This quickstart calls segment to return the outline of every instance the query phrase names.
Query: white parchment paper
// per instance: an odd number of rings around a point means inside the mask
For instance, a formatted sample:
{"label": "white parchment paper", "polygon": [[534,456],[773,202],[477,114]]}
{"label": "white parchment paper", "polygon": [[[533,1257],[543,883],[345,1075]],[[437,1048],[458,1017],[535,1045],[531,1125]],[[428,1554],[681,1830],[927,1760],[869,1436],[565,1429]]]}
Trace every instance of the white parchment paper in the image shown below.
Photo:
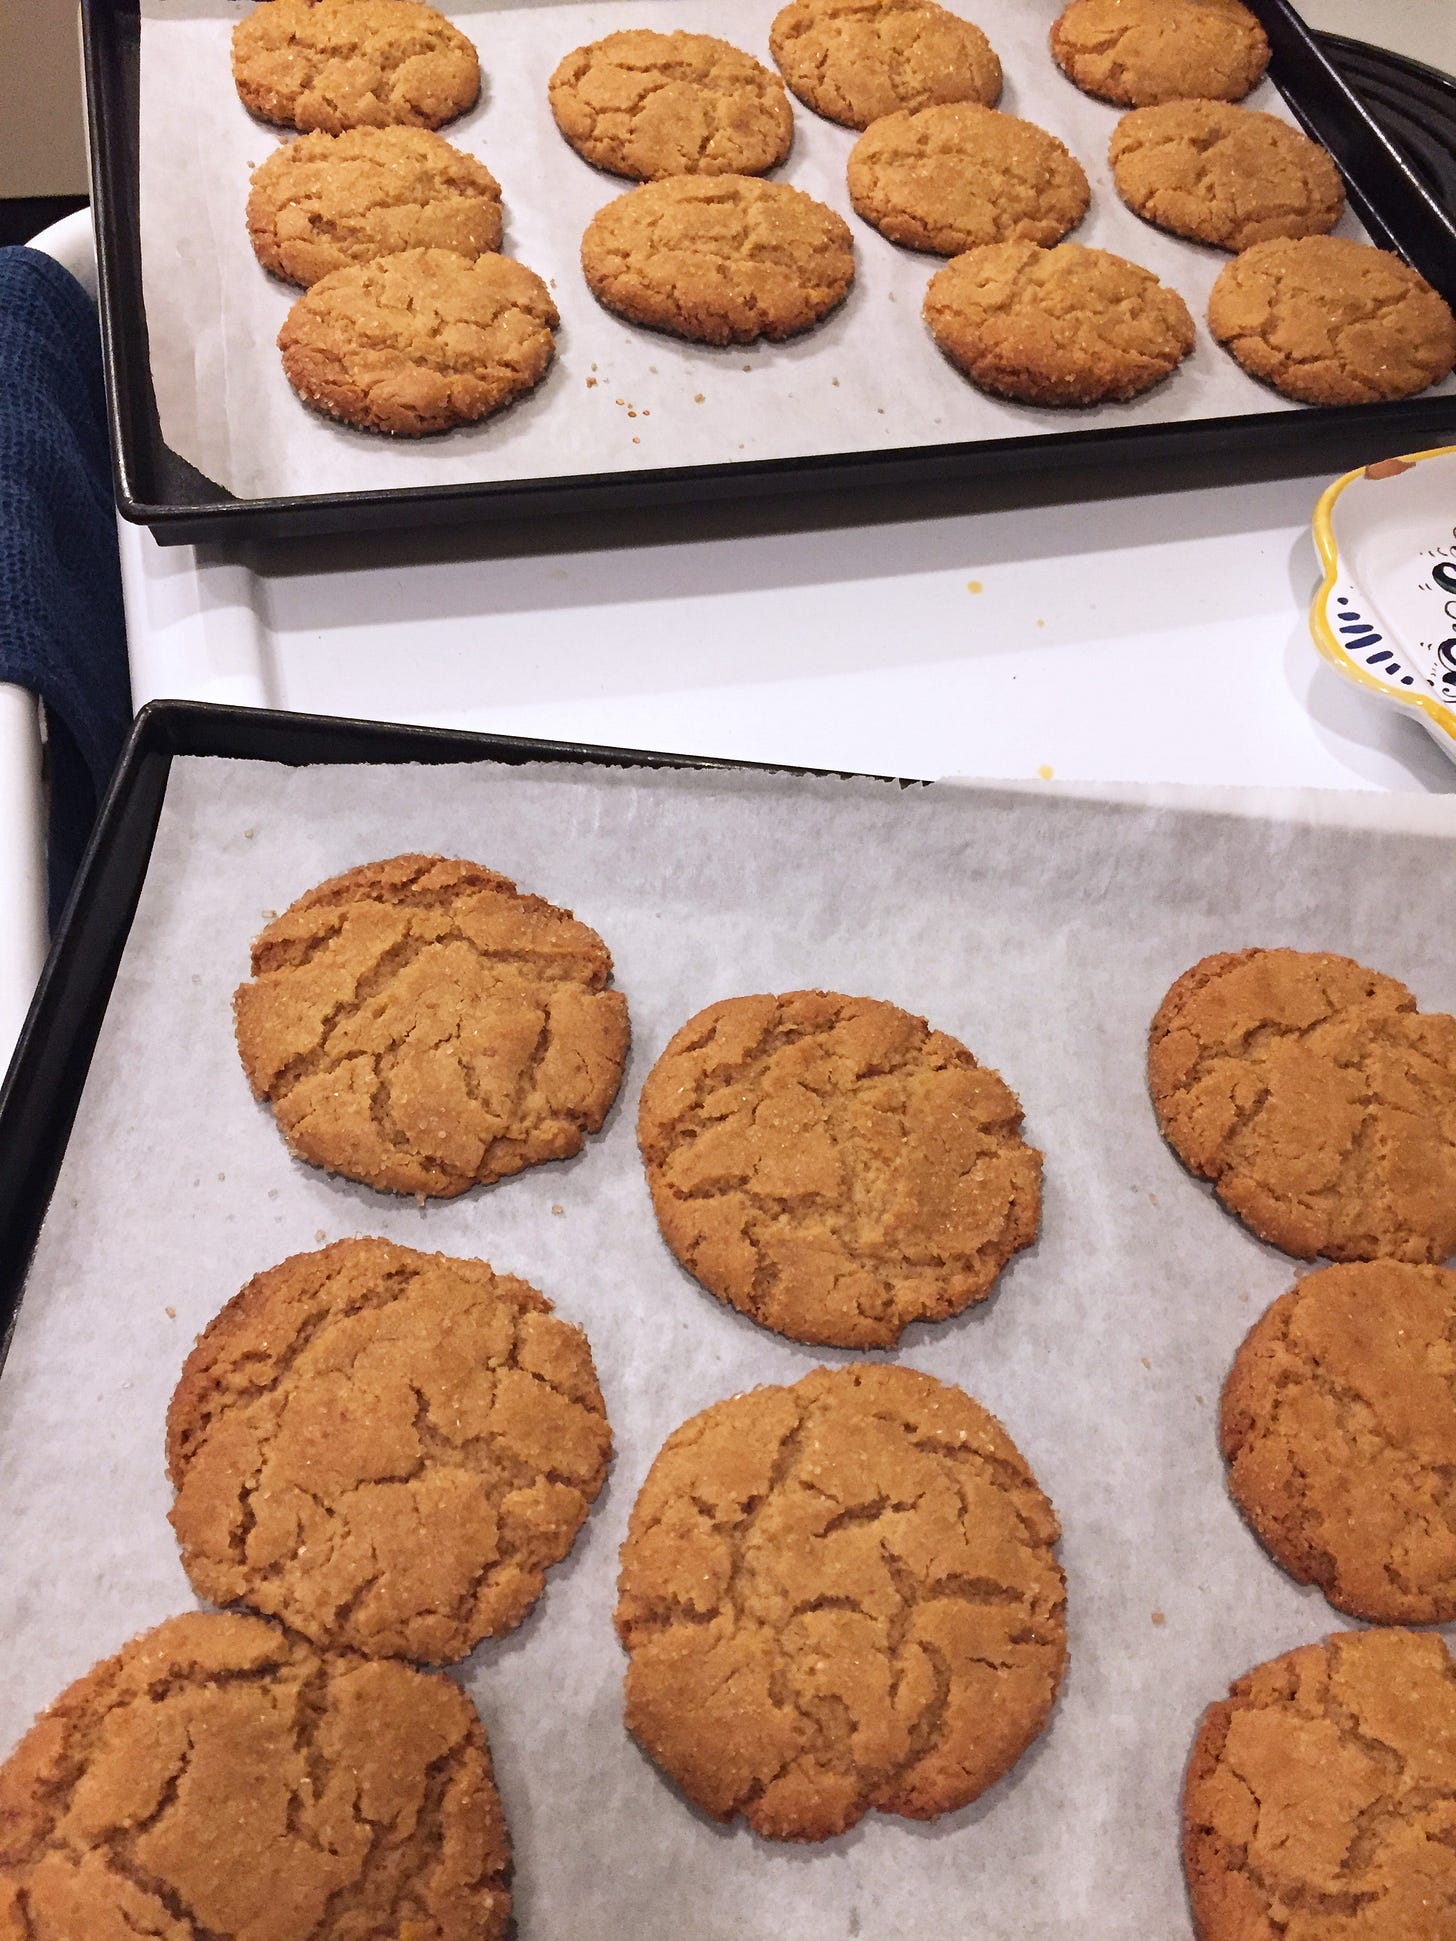
{"label": "white parchment paper", "polygon": [[[1334,1630],[1342,1620],[1270,1564],[1228,1501],[1214,1434],[1217,1397],[1238,1340],[1296,1268],[1251,1238],[1176,1162],[1159,1139],[1144,1091],[1145,1029],[1169,981],[1202,953],[1259,942],[1342,950],[1406,979],[1428,1008],[1456,1009],[1448,917],[1456,890],[1451,836],[1313,826],[1297,818],[1140,808],[947,786],[928,789],[754,775],[497,767],[289,770],[264,764],[192,758],[175,762],[152,861],[0,1385],[0,1755],[62,1686],[137,1631],[193,1603],[166,1520],[163,1414],[192,1338],[251,1274],[295,1251],[356,1232],[482,1257],[530,1279],[590,1334],[617,1441],[604,1495],[529,1621],[458,1668],[487,1723],[515,1842],[522,1941],[835,1941],[861,1935],[884,1941],[1174,1941],[1190,1932],[1178,1863],[1178,1785],[1199,1710],[1253,1662]],[[636,1490],[665,1434],[724,1394],[853,1357],[782,1342],[721,1305],[681,1272],[658,1239],[632,1133],[642,1077],[677,1024],[721,995],[807,986],[889,997],[960,1037],[1016,1087],[1046,1164],[1043,1231],[987,1304],[954,1322],[908,1330],[901,1358],[970,1390],[1004,1420],[1061,1513],[1069,1594],[1071,1668],[1048,1730],[1008,1779],[971,1807],[927,1827],[876,1816],[817,1849],[782,1848],[702,1819],[641,1756],[620,1725],[623,1659],[610,1626],[617,1552]],[[411,848],[472,855],[574,910],[607,938],[632,1015],[633,1052],[617,1108],[581,1158],[423,1209],[296,1164],[247,1089],[232,1042],[229,1001],[263,920],[331,871]]]}
{"label": "white parchment paper", "polygon": [[[895,247],[851,212],[844,169],[856,136],[795,104],[795,145],[778,175],[843,213],[856,235],[857,281],[845,305],[821,327],[787,344],[716,350],[624,324],[594,302],[579,272],[579,239],[596,210],[632,185],[589,166],[560,138],[545,102],[548,76],[571,48],[630,24],[720,34],[768,62],[768,28],[781,0],[514,0],[445,8],[478,47],[485,77],[481,104],[441,132],[483,159],[502,183],[507,221],[503,247],[548,280],[563,318],[555,366],[532,396],[484,424],[421,441],[393,441],[333,424],[304,409],[285,380],[274,341],[297,291],[268,276],[255,261],[243,221],[250,173],[284,136],[243,111],[230,76],[230,30],[248,9],[235,0],[141,0],[140,199],[144,300],[162,435],[172,449],[236,495],[255,497],[605,473],[902,447],[1294,409],[1234,365],[1202,324],[1209,290],[1226,254],[1165,235],[1135,218],[1117,198],[1105,153],[1120,111],[1082,95],[1053,66],[1045,41],[1061,0],[1013,0],[980,14],[1007,72],[1002,108],[1051,128],[1083,163],[1092,186],[1091,211],[1071,240],[1129,255],[1181,292],[1199,323],[1197,348],[1169,380],[1133,403],[1067,411],[997,402],[974,389],[937,352],[920,319],[925,286],[942,259]],[[1248,104],[1289,116],[1272,84],[1263,82]],[[1365,235],[1347,213],[1340,233]]]}

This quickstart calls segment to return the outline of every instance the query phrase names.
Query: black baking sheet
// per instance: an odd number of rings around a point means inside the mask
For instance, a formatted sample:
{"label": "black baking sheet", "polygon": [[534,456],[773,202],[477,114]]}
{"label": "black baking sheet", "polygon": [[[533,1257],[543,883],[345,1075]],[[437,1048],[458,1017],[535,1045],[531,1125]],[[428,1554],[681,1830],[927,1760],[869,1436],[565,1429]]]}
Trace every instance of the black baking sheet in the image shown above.
{"label": "black baking sheet", "polygon": [[[163,442],[152,385],[142,290],[138,205],[139,14],[137,0],[87,0],[84,28],[101,308],[119,508],[126,518],[149,525],[161,543],[358,531],[617,508],[671,507],[702,500],[859,488],[868,494],[947,480],[964,487],[966,504],[992,484],[1019,479],[1026,497],[1091,496],[1113,485],[1158,490],[1261,474],[1337,469],[1369,458],[1430,445],[1456,427],[1456,396],[1433,397],[1400,403],[972,441],[906,449],[544,479],[281,498],[237,499],[180,458]],[[1419,161],[1412,162],[1366,109],[1285,0],[1252,0],[1272,41],[1271,77],[1298,118],[1331,150],[1346,176],[1352,205],[1376,243],[1399,250],[1451,299],[1456,300],[1456,215]]]}

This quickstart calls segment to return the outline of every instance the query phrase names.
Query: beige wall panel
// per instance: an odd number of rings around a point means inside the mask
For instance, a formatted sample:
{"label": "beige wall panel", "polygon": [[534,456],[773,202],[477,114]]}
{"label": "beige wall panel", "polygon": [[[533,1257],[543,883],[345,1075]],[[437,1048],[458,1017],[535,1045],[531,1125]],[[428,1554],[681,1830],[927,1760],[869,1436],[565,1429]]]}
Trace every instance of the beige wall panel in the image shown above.
{"label": "beige wall panel", "polygon": [[85,146],[76,0],[0,0],[0,198],[83,195],[89,192]]}

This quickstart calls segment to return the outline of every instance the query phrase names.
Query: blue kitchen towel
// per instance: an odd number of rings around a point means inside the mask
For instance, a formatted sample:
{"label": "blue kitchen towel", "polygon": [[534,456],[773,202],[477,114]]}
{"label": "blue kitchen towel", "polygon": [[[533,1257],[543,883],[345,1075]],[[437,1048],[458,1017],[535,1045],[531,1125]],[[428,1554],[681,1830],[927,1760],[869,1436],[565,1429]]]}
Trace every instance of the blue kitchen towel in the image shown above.
{"label": "blue kitchen towel", "polygon": [[48,871],[51,925],[60,913],[130,722],[131,704],[107,433],[100,338],[95,308],[76,280],[50,257],[26,247],[0,248],[0,680],[25,685],[46,704],[50,811]]}

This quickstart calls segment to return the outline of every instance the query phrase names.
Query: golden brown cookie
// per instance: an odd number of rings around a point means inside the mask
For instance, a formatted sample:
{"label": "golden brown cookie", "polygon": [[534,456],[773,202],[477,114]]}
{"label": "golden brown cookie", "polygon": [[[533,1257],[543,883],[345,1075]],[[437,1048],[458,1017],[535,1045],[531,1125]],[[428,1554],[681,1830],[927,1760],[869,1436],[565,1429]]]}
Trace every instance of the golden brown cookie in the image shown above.
{"label": "golden brown cookie", "polygon": [[0,1934],[7,1941],[346,1941],[384,1935],[417,1941],[502,1941],[510,1926],[510,1847],[484,1732],[469,1698],[447,1677],[345,1654],[320,1654],[276,1625],[250,1617],[189,1613],[145,1632],[69,1687],[36,1722],[0,1770]]}
{"label": "golden brown cookie", "polygon": [[1316,1582],[1333,1605],[1355,1616],[1378,1622],[1429,1624],[1456,1619],[1456,1508],[1449,1489],[1456,1457],[1456,1272],[1383,1260],[1324,1268],[1306,1277],[1274,1303],[1245,1339],[1224,1385],[1220,1435],[1233,1498],[1275,1560],[1301,1583]]}
{"label": "golden brown cookie", "polygon": [[1208,315],[1210,329],[1246,370],[1296,401],[1322,405],[1386,401],[1409,397],[1449,375],[1456,361],[1456,319],[1446,301],[1399,257],[1366,244],[1331,235],[1257,243],[1225,266],[1211,288]]}
{"label": "golden brown cookie", "polygon": [[924,319],[939,348],[976,384],[999,395],[1040,405],[1085,405],[1132,398],[1165,378],[1194,346],[1194,325],[1183,299],[1143,267],[1105,251],[1068,243],[1044,250],[1029,242],[1008,242],[975,249],[953,259],[930,280],[924,304]]}
{"label": "golden brown cookie", "polygon": [[1083,218],[1089,203],[1088,179],[1078,162],[1057,138],[1034,124],[974,103],[954,103],[881,117],[859,139],[848,158],[848,185],[853,208],[893,242],[950,256],[992,242],[1020,240],[1046,246],[1056,243]]}
{"label": "golden brown cookie", "polygon": [[474,863],[408,855],[358,867],[309,891],[266,927],[252,946],[252,978],[233,1000],[239,1049],[254,1095],[270,1103],[289,1147],[298,1157],[384,1190],[444,1197],[581,1150],[584,1133],[598,1131],[617,1092],[629,1039],[625,999],[607,986],[612,958],[599,937],[571,915]]}
{"label": "golden brown cookie", "polygon": [[543,1592],[545,1571],[566,1555],[602,1485],[611,1438],[587,1340],[533,1288],[478,1261],[422,1253],[378,1239],[350,1239],[288,1260],[255,1278],[211,1321],[188,1357],[166,1418],[168,1471],[176,1493],[170,1517],[193,1588],[216,1605],[242,1604],[287,1623],[321,1646],[446,1664],[519,1624]]}
{"label": "golden brown cookie", "polygon": [[574,50],[556,68],[547,87],[551,111],[565,139],[589,162],[618,175],[647,180],[672,175],[760,174],[785,159],[792,141],[793,118],[783,81],[754,58],[725,41],[702,34],[630,29]]}
{"label": "golden brown cookie", "polygon": [[1260,22],[1240,0],[1071,0],[1051,28],[1051,54],[1065,74],[1086,93],[1128,107],[1195,98],[1238,101],[1261,80],[1269,60],[1269,45]]}
{"label": "golden brown cookie", "polygon": [[1438,1634],[1343,1632],[1258,1666],[1231,1686],[1228,1699],[1211,1705],[1203,1716],[1186,1772],[1183,1803],[1185,1871],[1200,1941],[1447,1941],[1456,1919],[1456,1668]]}
{"label": "golden brown cookie", "polygon": [[602,207],[588,226],[581,245],[582,273],[600,303],[632,322],[712,344],[781,340],[811,327],[842,302],[855,276],[849,226],[832,210],[791,186],[744,176],[673,176],[642,185]]}
{"label": "golden brown cookie", "polygon": [[445,249],[471,259],[498,249],[503,233],[499,183],[482,163],[426,130],[389,127],[353,129],[337,136],[317,132],[280,147],[252,174],[246,215],[250,239],[261,264],[275,275],[306,288],[334,270],[417,247]]}
{"label": "golden brown cookie", "polygon": [[1189,1170],[1212,1181],[1219,1199],[1261,1238],[1300,1258],[1441,1262],[1456,1252],[1456,1017],[1421,1014],[1405,985],[1338,955],[1283,949],[1251,949],[1207,957],[1176,979],[1150,1027],[1148,1066],[1152,1103],[1164,1137]]}
{"label": "golden brown cookie", "polygon": [[1066,1665],[1065,1583],[1052,1549],[1060,1534],[1055,1513],[997,1419],[961,1391],[905,1367],[875,1365],[814,1372],[790,1387],[762,1387],[711,1406],[669,1436],[643,1483],[622,1549],[616,1624],[627,1653],[626,1726],[695,1805],[722,1822],[741,1813],[756,1833],[774,1839],[819,1840],[847,1830],[871,1808],[924,1821],[966,1805],[1007,1773],[1046,1724]]}
{"label": "golden brown cookie", "polygon": [[266,0],[237,23],[232,38],[233,73],[243,104],[261,119],[306,131],[337,133],[349,128],[401,124],[433,129],[462,114],[476,102],[480,91],[479,63],[473,44],[438,11],[416,0]]}
{"label": "golden brown cookie", "polygon": [[1037,1237],[1042,1155],[1021,1138],[1021,1105],[1004,1081],[952,1038],[887,1002],[820,992],[733,998],[706,1008],[677,1031],[649,1074],[640,1099],[638,1134],[658,1222],[671,1251],[706,1288],[760,1323],[801,1342],[857,1347],[892,1345],[911,1321],[943,1319],[986,1297],[1007,1260]]}
{"label": "golden brown cookie", "polygon": [[954,101],[972,101],[993,107],[1003,89],[1001,63],[980,28],[931,0],[791,0],[772,21],[769,49],[795,95],[819,115],[861,130],[882,115]]}
{"label": "golden brown cookie", "polygon": [[496,253],[469,260],[448,248],[410,249],[331,272],[312,285],[292,307],[277,338],[286,376],[303,401],[321,413],[363,430],[414,437],[478,422],[536,387],[552,362],[558,311],[543,281],[521,263]]}
{"label": "golden brown cookie", "polygon": [[1172,233],[1236,252],[1260,241],[1328,232],[1344,211],[1344,183],[1328,152],[1279,117],[1216,101],[1190,100],[1135,109],[1120,120],[1111,137],[1109,156],[1118,193],[1138,215]]}

